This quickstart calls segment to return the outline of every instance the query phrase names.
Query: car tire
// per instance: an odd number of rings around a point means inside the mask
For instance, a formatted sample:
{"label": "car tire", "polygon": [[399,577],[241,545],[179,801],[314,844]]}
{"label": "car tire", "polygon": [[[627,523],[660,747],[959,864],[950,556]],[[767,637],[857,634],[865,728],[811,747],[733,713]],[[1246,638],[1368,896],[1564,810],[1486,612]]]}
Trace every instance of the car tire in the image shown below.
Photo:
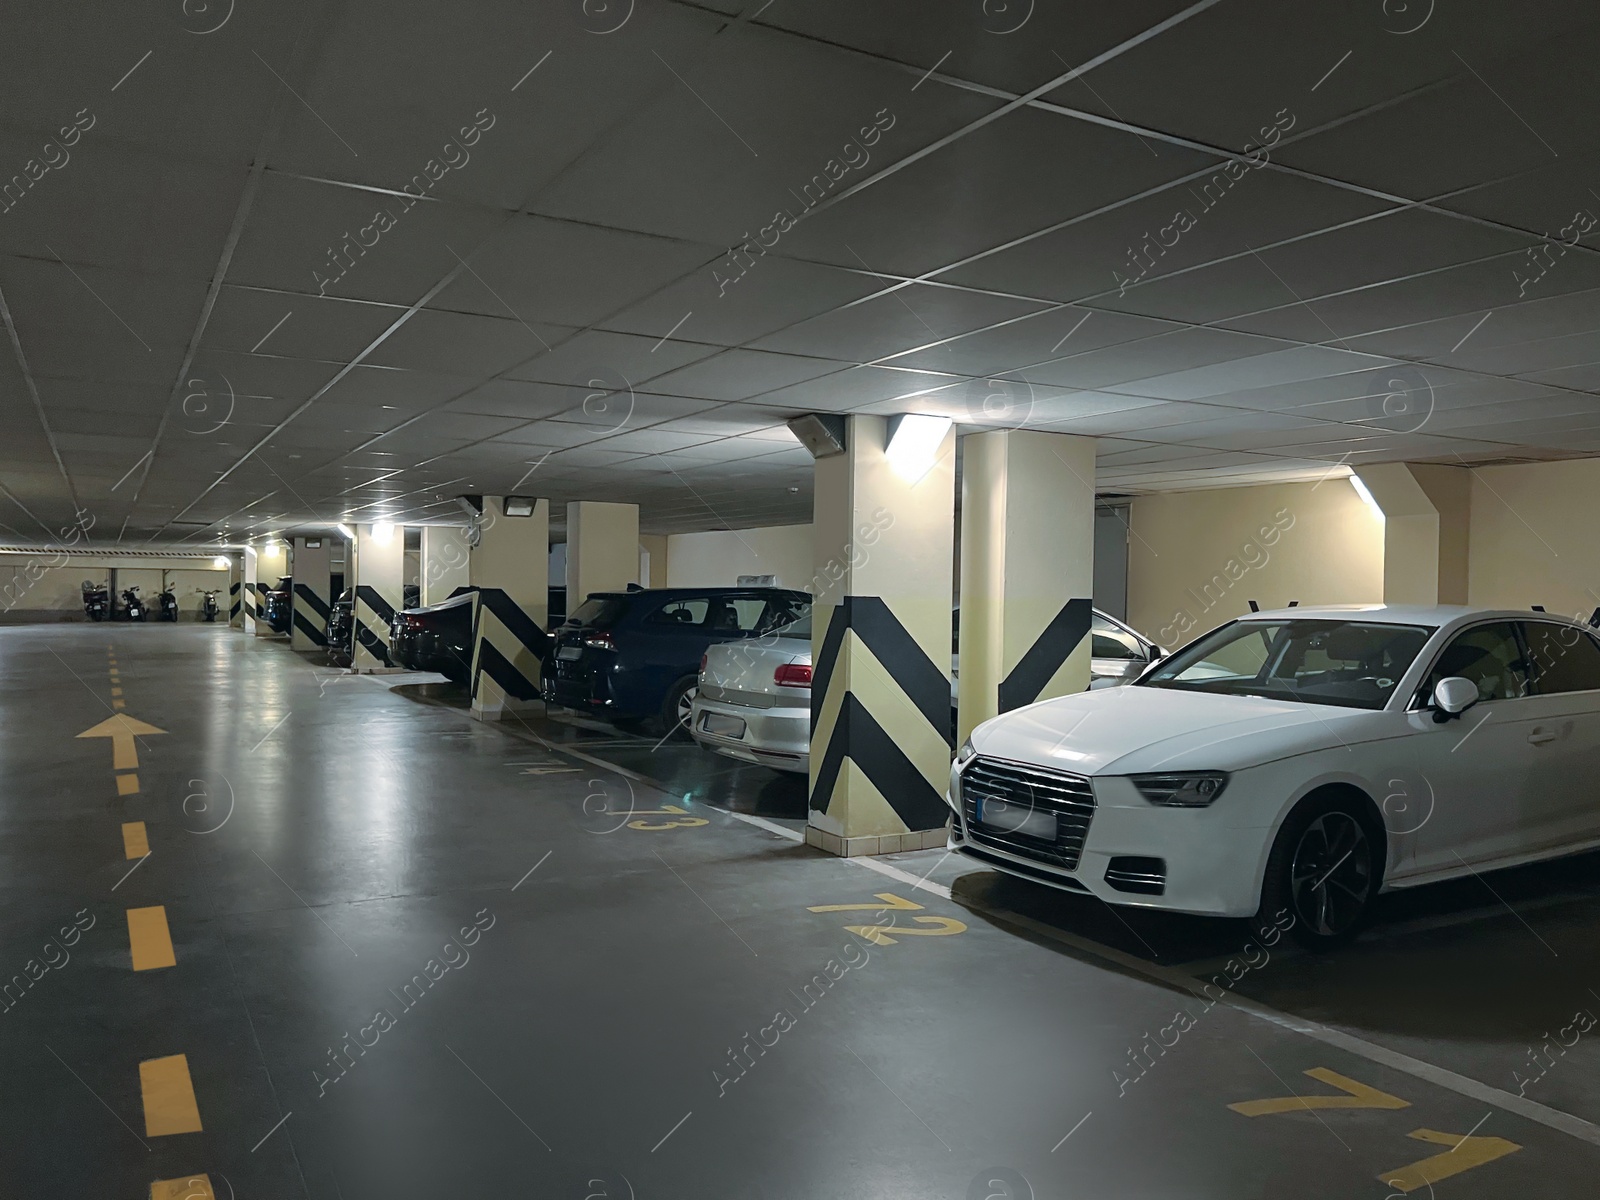
{"label": "car tire", "polygon": [[689,740],[691,736],[689,730],[689,716],[692,704],[698,689],[698,676],[690,675],[680,679],[668,689],[657,718],[657,732],[662,736],[682,740]]}
{"label": "car tire", "polygon": [[1360,932],[1369,919],[1383,878],[1384,840],[1358,799],[1336,793],[1324,793],[1304,798],[1285,819],[1274,841],[1265,872],[1260,907],[1253,923],[1258,933],[1286,928],[1295,941],[1311,952],[1325,952],[1346,944]]}

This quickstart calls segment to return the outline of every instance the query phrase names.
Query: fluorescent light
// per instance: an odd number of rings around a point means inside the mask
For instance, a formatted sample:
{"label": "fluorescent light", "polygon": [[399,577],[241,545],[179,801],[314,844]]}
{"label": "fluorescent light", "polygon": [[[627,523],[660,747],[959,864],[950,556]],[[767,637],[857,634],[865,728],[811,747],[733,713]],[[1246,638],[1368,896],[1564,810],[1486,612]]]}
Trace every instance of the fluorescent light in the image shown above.
{"label": "fluorescent light", "polygon": [[1372,511],[1380,521],[1384,520],[1384,513],[1368,488],[1358,475],[1352,474],[1348,477],[1354,489],[1363,501],[1370,507]]}
{"label": "fluorescent light", "polygon": [[938,450],[953,423],[951,418],[916,414],[909,414],[890,418],[886,458],[897,475],[908,481],[918,480],[932,467]]}
{"label": "fluorescent light", "polygon": [[371,527],[373,540],[380,544],[388,542],[394,533],[394,525],[390,522],[384,521],[375,523]]}
{"label": "fluorescent light", "polygon": [[356,541],[356,533],[347,524],[341,523],[336,527],[346,539],[352,542]]}

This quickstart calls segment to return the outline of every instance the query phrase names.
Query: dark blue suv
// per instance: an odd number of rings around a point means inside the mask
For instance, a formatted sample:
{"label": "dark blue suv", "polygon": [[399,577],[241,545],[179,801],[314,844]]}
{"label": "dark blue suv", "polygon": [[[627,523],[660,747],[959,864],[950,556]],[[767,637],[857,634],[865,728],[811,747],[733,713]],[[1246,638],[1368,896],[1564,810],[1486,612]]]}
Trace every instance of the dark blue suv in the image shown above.
{"label": "dark blue suv", "polygon": [[590,595],[553,634],[540,681],[546,702],[625,724],[649,725],[660,733],[685,732],[703,655],[712,644],[761,635],[794,619],[811,605],[808,593],[768,587],[642,589]]}

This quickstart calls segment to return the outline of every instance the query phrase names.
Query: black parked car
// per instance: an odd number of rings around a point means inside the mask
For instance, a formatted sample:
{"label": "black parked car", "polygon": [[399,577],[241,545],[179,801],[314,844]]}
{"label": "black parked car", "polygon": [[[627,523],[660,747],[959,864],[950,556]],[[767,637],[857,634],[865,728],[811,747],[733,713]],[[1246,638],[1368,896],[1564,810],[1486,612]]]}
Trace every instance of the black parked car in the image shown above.
{"label": "black parked car", "polygon": [[701,657],[712,644],[760,635],[793,620],[811,604],[808,593],[768,587],[643,589],[590,595],[552,635],[551,650],[543,665],[541,686],[546,702],[606,718],[620,724],[652,724],[656,733],[684,732],[697,685]]}
{"label": "black parked car", "polygon": [[395,664],[413,670],[438,672],[457,682],[466,682],[470,674],[472,655],[473,587],[457,588],[444,602],[424,607],[408,608],[396,614],[391,630],[390,653]]}
{"label": "black parked car", "polygon": [[352,665],[354,627],[353,608],[354,601],[353,590],[347,588],[340,592],[331,606],[325,634],[329,663],[335,667],[348,667]]}
{"label": "black parked car", "polygon": [[293,586],[292,577],[281,577],[275,587],[265,593],[262,608],[261,617],[275,633],[286,634],[290,631],[291,617],[291,601]]}

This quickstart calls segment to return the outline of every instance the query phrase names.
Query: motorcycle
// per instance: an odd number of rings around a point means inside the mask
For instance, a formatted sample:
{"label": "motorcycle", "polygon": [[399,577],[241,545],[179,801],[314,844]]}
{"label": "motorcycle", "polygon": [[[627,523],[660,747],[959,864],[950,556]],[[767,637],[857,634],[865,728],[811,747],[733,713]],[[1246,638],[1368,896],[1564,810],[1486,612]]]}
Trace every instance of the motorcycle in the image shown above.
{"label": "motorcycle", "polygon": [[207,623],[215,622],[219,611],[217,599],[218,590],[205,590],[202,611],[202,619]]}
{"label": "motorcycle", "polygon": [[106,619],[110,609],[109,589],[104,585],[85,580],[81,586],[84,610],[91,620],[98,622]]}
{"label": "motorcycle", "polygon": [[159,592],[159,600],[160,608],[159,619],[165,621],[178,622],[179,607],[171,585]]}
{"label": "motorcycle", "polygon": [[147,612],[145,603],[138,594],[140,588],[136,585],[125,590],[121,594],[123,602],[124,618],[129,621],[145,621]]}

